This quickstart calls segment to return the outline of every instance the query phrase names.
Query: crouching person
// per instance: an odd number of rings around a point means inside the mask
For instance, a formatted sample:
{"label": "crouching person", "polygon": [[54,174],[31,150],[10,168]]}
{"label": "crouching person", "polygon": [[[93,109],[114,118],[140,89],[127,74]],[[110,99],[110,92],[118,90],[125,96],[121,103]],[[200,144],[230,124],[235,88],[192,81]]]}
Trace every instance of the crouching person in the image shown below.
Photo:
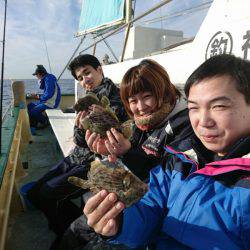
{"label": "crouching person", "polygon": [[56,78],[53,74],[49,74],[45,68],[41,65],[37,65],[37,67],[33,75],[37,77],[38,81],[39,87],[43,92],[40,96],[36,94],[31,94],[30,97],[35,99],[38,101],[34,102],[30,102],[27,106],[30,121],[31,131],[32,134],[35,135],[36,128],[40,128],[44,127],[48,124],[48,120],[46,116],[42,113],[47,109],[53,109],[58,107],[61,99],[61,91]]}
{"label": "crouching person", "polygon": [[219,55],[208,60],[195,70],[186,82],[185,92],[188,99],[189,117],[196,136],[191,139],[192,149],[185,152],[179,152],[172,148],[166,148],[167,153],[172,155],[165,158],[160,166],[155,167],[151,172],[148,193],[137,203],[131,207],[124,210],[124,204],[118,201],[114,193],[109,194],[104,190],[93,197],[86,203],[84,210],[89,225],[93,227],[95,231],[102,235],[112,237],[108,240],[110,244],[124,244],[132,248],[142,248],[147,246],[151,249],[189,249],[250,249],[250,119],[250,62],[235,57],[231,55]]}

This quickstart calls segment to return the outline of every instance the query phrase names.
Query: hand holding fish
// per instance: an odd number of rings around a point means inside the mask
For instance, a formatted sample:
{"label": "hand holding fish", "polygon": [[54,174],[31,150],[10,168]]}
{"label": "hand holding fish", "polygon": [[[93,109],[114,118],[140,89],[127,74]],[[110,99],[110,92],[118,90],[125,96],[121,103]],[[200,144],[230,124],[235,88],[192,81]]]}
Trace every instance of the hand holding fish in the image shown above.
{"label": "hand holding fish", "polygon": [[105,190],[103,190],[98,193],[89,199],[85,205],[84,209],[84,213],[87,218],[88,225],[94,229],[96,233],[100,234],[104,236],[114,236],[118,231],[120,223],[120,216],[121,211],[125,208],[124,203],[117,201],[117,195],[113,193],[109,193]]}
{"label": "hand holding fish", "polygon": [[82,125],[80,121],[87,115],[87,112],[85,111],[80,111],[77,115],[75,121],[75,127],[76,125],[79,129],[83,129]]}
{"label": "hand holding fish", "polygon": [[131,148],[131,144],[129,140],[123,136],[124,135],[116,130],[116,129],[112,128],[111,130],[107,131],[107,139],[102,139],[99,134],[93,133],[92,133],[88,130],[86,131],[85,138],[86,141],[88,146],[91,150],[92,151],[102,155],[110,155],[118,157],[123,155]]}
{"label": "hand holding fish", "polygon": [[131,144],[129,140],[123,136],[124,135],[116,130],[117,129],[112,128],[111,130],[107,131],[107,136],[108,140],[105,140],[105,145],[110,155],[114,155],[118,157],[123,155],[128,152],[128,151],[131,147]]}
{"label": "hand holding fish", "polygon": [[85,134],[85,140],[88,146],[91,151],[102,155],[106,155],[106,157],[109,153],[105,145],[105,139],[100,138],[100,137],[101,136],[96,133],[91,133],[90,129],[89,131],[88,129]]}

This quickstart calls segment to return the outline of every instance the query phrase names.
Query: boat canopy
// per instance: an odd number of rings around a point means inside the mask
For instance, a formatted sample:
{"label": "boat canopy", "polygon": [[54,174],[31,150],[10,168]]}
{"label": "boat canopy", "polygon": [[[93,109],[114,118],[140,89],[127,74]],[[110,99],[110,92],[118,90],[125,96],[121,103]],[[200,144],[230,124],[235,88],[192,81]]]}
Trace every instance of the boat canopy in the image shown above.
{"label": "boat canopy", "polygon": [[82,5],[82,9],[79,24],[79,28],[76,36],[80,36],[89,33],[95,32],[118,25],[125,22],[125,0],[83,0]]}

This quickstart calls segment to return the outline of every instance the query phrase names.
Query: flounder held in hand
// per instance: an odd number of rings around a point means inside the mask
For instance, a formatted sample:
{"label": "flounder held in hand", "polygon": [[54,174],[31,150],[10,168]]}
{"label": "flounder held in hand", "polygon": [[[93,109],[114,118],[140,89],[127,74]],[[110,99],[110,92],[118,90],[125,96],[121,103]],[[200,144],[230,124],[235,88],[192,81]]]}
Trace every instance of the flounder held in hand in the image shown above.
{"label": "flounder held in hand", "polygon": [[79,113],[81,111],[88,111],[89,107],[94,104],[101,106],[105,108],[110,105],[109,99],[105,96],[103,96],[101,100],[99,100],[96,94],[92,92],[90,92],[83,97],[79,99],[76,103],[73,108],[74,108],[77,113]]}
{"label": "flounder held in hand", "polygon": [[[95,132],[101,135],[102,139],[106,137],[106,132],[112,128],[116,129],[120,132],[127,138],[131,137],[132,131],[132,122],[130,121],[121,124],[115,113],[114,113],[110,107],[110,102],[108,98],[104,96],[99,100],[95,93],[90,92],[82,98],[80,98],[74,106],[74,108],[78,114],[81,111],[89,112],[84,118],[80,120],[80,122],[85,130],[89,129],[91,132]],[[98,109],[94,110],[90,112],[89,111],[89,107],[94,104],[103,108],[102,110]]]}
{"label": "flounder held in hand", "polygon": [[106,136],[106,132],[112,128],[114,128],[124,135],[125,138],[129,138],[131,136],[132,132],[132,123],[130,120],[125,122],[121,124],[115,114],[110,110],[106,110],[106,109],[102,111],[92,111],[80,121],[80,122],[85,130],[89,129],[92,132],[96,132],[94,133],[100,134],[101,138],[105,138]]}
{"label": "flounder held in hand", "polygon": [[121,201],[128,207],[136,202],[147,192],[148,188],[147,184],[143,182],[124,166],[122,162],[118,161],[115,163],[110,163],[107,159],[103,160],[97,159],[91,163],[91,167],[88,173],[88,180],[84,180],[80,178],[72,176],[68,178],[69,182],[84,189],[90,189],[93,193],[97,193],[104,189],[109,192],[113,192],[117,194],[119,200]]}

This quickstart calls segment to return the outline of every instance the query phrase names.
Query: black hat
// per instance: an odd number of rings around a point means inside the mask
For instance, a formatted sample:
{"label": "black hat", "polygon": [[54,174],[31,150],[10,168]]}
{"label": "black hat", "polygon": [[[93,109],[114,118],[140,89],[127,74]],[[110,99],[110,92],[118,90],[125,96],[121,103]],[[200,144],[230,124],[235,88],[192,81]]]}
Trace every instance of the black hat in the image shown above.
{"label": "black hat", "polygon": [[39,73],[45,73],[46,75],[47,72],[43,65],[37,65],[37,67],[35,71],[32,75],[37,75]]}

